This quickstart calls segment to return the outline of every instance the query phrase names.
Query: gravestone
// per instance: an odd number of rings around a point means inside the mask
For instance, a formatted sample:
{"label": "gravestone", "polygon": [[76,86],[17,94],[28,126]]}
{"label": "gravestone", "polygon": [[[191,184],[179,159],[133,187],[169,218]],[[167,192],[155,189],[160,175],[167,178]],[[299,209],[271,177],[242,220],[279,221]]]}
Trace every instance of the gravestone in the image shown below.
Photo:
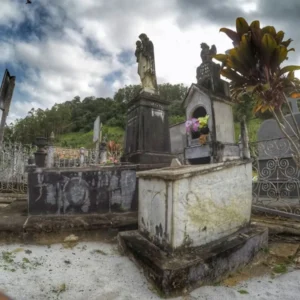
{"label": "gravestone", "polygon": [[168,119],[168,108],[169,102],[161,99],[158,93],[156,79],[154,53],[154,49],[153,44],[145,34],[140,34],[141,41],[137,41],[137,47],[136,54],[138,65],[138,73],[141,79],[142,88],[139,94],[128,103],[126,133],[125,137],[124,154],[122,158],[122,162],[127,162],[144,165],[160,165],[165,166],[169,165],[173,157],[171,153],[170,139]]}
{"label": "gravestone", "polygon": [[[297,185],[290,183],[300,180],[300,176],[298,172],[298,168],[292,156],[293,152],[290,142],[285,136],[275,119],[268,119],[263,122],[260,127],[257,134],[257,141],[256,145],[257,149],[257,156],[256,161],[258,174],[257,181],[253,183],[254,194],[259,198],[278,198],[282,197],[289,198],[299,198],[299,191]],[[300,126],[300,115],[296,99],[287,98],[289,100],[296,123]],[[286,115],[287,122],[296,130],[293,120],[291,115]],[[283,124],[289,136],[294,136],[293,132],[287,123]],[[299,145],[299,141],[295,141]]]}
{"label": "gravestone", "polygon": [[199,141],[200,133],[196,133],[188,134],[187,145],[185,149],[185,158],[190,164],[194,164],[225,161],[239,158],[240,152],[238,145],[235,143],[232,104],[229,94],[228,82],[223,81],[220,77],[220,66],[212,61],[212,57],[216,52],[216,47],[213,45],[210,49],[207,44],[203,43],[201,45],[202,50],[201,53],[202,63],[197,69],[197,84],[192,84],[183,102],[183,106],[186,112],[186,119],[204,117],[209,114],[209,119],[208,123],[209,133],[206,143],[202,144]]}

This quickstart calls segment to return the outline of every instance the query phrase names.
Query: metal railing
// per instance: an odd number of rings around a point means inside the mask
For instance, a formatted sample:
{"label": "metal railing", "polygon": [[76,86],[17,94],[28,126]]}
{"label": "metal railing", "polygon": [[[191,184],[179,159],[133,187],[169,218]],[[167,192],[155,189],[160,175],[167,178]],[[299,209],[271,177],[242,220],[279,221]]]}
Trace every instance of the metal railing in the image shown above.
{"label": "metal railing", "polygon": [[118,163],[122,154],[122,151],[113,151],[90,149],[81,148],[79,149],[63,148],[61,147],[49,146],[47,150],[47,167],[64,168],[73,168],[84,167],[92,165],[105,165],[109,164]]}
{"label": "metal railing", "polygon": [[5,192],[26,193],[27,189],[27,177],[25,173],[25,168],[28,163],[28,159],[32,156],[36,149],[36,148],[30,145],[24,145],[17,143],[4,143],[0,149],[0,192]]}
{"label": "metal railing", "polygon": [[[276,214],[288,217],[300,218],[300,170],[293,157],[293,147],[287,138],[279,138],[250,143],[250,152],[253,159],[253,186],[252,190],[253,200],[253,211],[261,211],[265,213]],[[299,141],[294,140],[295,144],[300,147]]]}

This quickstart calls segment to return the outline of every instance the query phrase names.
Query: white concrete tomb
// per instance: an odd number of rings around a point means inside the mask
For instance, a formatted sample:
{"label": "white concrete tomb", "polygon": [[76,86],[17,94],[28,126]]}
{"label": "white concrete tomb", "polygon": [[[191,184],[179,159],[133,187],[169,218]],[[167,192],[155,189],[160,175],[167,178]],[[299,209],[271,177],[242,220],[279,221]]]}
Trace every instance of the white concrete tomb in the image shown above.
{"label": "white concrete tomb", "polygon": [[204,245],[230,235],[250,223],[252,192],[252,162],[238,160],[213,164],[181,167],[147,171],[137,173],[139,180],[139,231],[144,234],[156,244],[165,248],[175,249],[184,246],[194,247]]}

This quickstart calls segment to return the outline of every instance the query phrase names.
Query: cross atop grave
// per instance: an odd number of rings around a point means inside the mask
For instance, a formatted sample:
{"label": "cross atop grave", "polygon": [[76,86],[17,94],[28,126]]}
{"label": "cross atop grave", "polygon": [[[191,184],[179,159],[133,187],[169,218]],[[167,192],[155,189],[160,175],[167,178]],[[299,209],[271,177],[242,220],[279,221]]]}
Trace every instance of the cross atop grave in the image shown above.
{"label": "cross atop grave", "polygon": [[288,97],[287,99],[289,103],[291,106],[292,112],[294,113],[298,113],[299,111],[299,110],[298,106],[297,101],[300,100],[299,98],[292,98]]}

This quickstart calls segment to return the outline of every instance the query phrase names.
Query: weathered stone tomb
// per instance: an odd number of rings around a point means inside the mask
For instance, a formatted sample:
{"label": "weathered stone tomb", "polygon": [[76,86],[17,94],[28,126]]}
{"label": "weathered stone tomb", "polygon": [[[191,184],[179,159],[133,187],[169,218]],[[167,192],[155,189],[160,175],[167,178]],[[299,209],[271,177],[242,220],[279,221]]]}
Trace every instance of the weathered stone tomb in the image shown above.
{"label": "weathered stone tomb", "polygon": [[[119,233],[120,250],[126,253],[143,268],[146,276],[164,295],[169,296],[185,293],[201,285],[216,283],[235,270],[248,263],[261,248],[267,247],[267,229],[250,226],[252,199],[252,164],[250,159],[240,159],[240,149],[234,141],[234,129],[232,109],[226,83],[221,80],[218,71],[220,67],[211,61],[215,47],[210,48],[205,44],[201,44],[202,48],[201,57],[203,62],[197,70],[197,83],[191,86],[184,102],[187,119],[210,116],[208,123],[209,134],[204,133],[206,139],[202,144],[196,131],[188,136],[187,145],[184,151],[185,161],[192,164],[155,170],[150,170],[137,173],[138,179],[138,230]],[[178,142],[183,139],[178,135],[170,140],[174,142],[174,149],[179,152]],[[181,135],[182,127],[178,126]]]}

